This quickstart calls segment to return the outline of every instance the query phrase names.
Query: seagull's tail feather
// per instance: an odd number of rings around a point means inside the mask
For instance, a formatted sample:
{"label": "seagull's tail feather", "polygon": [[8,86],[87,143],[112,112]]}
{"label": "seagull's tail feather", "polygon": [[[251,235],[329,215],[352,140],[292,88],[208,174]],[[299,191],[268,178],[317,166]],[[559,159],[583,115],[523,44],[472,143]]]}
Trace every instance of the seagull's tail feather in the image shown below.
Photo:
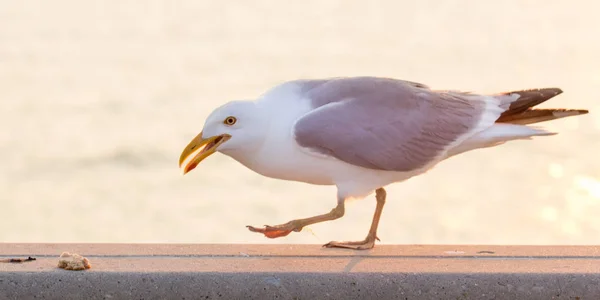
{"label": "seagull's tail feather", "polygon": [[566,117],[588,114],[588,110],[578,109],[529,109],[517,114],[502,116],[495,122],[499,123],[503,123],[518,124],[523,125],[548,121]]}
{"label": "seagull's tail feather", "polygon": [[465,141],[458,146],[450,150],[447,155],[448,157],[468,151],[482,148],[486,148],[500,145],[506,142],[514,140],[528,140],[535,136],[544,136],[555,135],[556,133],[548,131],[542,128],[513,124],[508,124],[496,123],[491,127],[483,131],[476,134]]}
{"label": "seagull's tail feather", "polygon": [[562,90],[558,88],[543,88],[541,89],[534,89],[515,91],[501,93],[494,96],[502,101],[502,105],[505,110],[502,116],[507,116],[517,114],[542,103],[562,93]]}
{"label": "seagull's tail feather", "polygon": [[480,132],[476,133],[456,147],[448,151],[447,157],[453,156],[471,150],[496,146],[512,140],[528,140],[535,136],[542,136],[555,135],[556,133],[545,130],[546,129],[525,125],[567,117],[587,114],[589,110],[577,109],[534,109],[533,107],[542,103],[561,93],[562,90],[555,88],[544,88],[509,92],[493,95],[493,97],[499,101],[499,105],[504,111],[492,126]]}
{"label": "seagull's tail feather", "polygon": [[532,108],[562,93],[562,90],[558,88],[544,88],[542,89],[535,89],[507,92],[499,94],[494,96],[501,101],[501,105],[505,110],[495,123],[506,123],[523,125],[541,122],[578,115],[587,114],[589,110],[577,109],[534,109]]}

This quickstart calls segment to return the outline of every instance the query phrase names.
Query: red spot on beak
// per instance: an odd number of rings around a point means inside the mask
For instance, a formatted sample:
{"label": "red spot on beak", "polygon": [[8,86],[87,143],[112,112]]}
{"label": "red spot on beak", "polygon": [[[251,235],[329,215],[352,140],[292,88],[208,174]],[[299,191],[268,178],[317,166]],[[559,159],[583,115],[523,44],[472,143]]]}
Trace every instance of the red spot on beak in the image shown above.
{"label": "red spot on beak", "polygon": [[198,163],[199,162],[193,162],[189,164],[188,164],[185,169],[185,173],[187,173],[191,171],[197,167]]}

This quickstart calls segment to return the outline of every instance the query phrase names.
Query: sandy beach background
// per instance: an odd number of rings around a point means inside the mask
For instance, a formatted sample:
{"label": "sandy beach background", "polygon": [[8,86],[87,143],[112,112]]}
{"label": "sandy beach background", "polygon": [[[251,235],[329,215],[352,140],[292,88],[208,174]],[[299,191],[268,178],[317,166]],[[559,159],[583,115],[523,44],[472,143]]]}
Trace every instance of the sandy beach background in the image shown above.
{"label": "sandy beach background", "polygon": [[382,243],[575,244],[600,244],[600,17],[600,1],[513,0],[507,1],[272,1],[75,1],[16,1],[0,0],[0,242],[179,242],[202,243],[325,243],[333,239],[363,239],[368,229],[375,203],[373,197],[349,203],[344,219],[317,225],[274,241],[246,231],[245,225],[276,224],[329,211],[335,204],[335,189],[263,178],[221,154],[212,156],[189,175],[182,176],[176,162],[183,147],[197,134],[210,111],[228,100],[254,98],[273,85],[289,79],[360,75],[386,76],[421,82],[434,87],[486,92],[557,86],[565,92],[543,106],[591,109],[592,114],[543,124],[561,134],[469,153],[444,162],[428,174],[390,187],[379,234]]}

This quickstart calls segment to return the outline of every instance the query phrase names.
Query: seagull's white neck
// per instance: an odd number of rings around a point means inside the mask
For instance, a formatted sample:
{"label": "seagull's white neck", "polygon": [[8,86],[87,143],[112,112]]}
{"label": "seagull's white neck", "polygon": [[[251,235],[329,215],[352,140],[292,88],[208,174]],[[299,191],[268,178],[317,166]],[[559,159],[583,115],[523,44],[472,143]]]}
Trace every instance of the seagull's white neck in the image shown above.
{"label": "seagull's white neck", "polygon": [[297,120],[312,110],[309,100],[300,98],[294,90],[280,90],[273,94],[269,94],[256,101],[256,114],[260,116],[261,125],[253,128],[251,133],[246,132],[253,136],[253,141],[247,146],[223,151],[224,154],[229,156],[250,169],[264,176],[280,179],[301,181],[316,184],[331,184],[330,178],[325,178],[317,172],[318,168],[306,168],[307,163],[312,163],[302,151],[295,141],[293,128]]}

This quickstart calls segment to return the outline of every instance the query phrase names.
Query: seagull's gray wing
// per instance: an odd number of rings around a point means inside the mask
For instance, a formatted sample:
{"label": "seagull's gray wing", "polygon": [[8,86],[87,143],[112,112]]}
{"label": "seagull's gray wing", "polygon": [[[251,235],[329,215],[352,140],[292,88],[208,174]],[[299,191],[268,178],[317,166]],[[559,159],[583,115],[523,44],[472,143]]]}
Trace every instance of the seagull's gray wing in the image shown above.
{"label": "seagull's gray wing", "polygon": [[[392,79],[368,77],[357,77],[329,80],[310,85],[303,95],[310,100],[314,109],[296,122],[294,129],[295,139],[300,146],[331,156],[351,164],[372,169],[396,171],[409,171],[421,168],[444,154],[454,142],[466,139],[477,127],[486,110],[485,98],[458,92],[448,92],[434,91],[422,84]],[[494,114],[499,115],[502,111],[499,107]]]}

